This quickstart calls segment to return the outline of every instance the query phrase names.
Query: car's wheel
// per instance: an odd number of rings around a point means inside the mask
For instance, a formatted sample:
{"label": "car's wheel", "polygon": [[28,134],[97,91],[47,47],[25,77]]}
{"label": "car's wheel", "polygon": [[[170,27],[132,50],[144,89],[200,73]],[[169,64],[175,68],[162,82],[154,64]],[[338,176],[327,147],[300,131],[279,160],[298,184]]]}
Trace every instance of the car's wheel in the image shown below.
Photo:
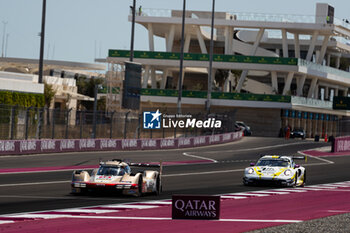
{"label": "car's wheel", "polygon": [[301,187],[304,187],[306,183],[306,170],[304,173],[304,179],[302,185],[301,183]]}
{"label": "car's wheel", "polygon": [[136,196],[140,196],[139,197],[143,195],[142,190],[143,184],[143,180],[142,175],[139,176],[138,185],[138,195]]}
{"label": "car's wheel", "polygon": [[158,195],[161,193],[162,189],[161,180],[159,174],[156,179],[156,189],[155,194]]}

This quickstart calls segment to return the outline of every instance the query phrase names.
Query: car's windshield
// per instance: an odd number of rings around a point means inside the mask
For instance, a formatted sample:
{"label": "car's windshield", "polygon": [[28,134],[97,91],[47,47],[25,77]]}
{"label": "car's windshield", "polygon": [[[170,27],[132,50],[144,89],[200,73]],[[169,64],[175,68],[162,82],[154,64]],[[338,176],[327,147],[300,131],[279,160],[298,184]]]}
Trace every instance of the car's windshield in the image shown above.
{"label": "car's windshield", "polygon": [[127,172],[125,168],[124,170],[124,167],[115,167],[105,166],[101,166],[98,170],[97,175],[112,176],[121,176],[125,174]]}
{"label": "car's windshield", "polygon": [[257,162],[256,166],[264,166],[281,167],[286,167],[288,166],[288,162],[287,160],[277,159],[261,159]]}

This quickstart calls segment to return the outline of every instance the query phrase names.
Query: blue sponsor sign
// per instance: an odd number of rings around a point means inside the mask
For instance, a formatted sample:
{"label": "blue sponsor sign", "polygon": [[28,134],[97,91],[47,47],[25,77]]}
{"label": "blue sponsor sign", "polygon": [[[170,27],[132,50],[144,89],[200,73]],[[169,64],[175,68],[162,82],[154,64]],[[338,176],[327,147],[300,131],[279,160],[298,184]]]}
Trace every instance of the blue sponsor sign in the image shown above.
{"label": "blue sponsor sign", "polygon": [[324,114],[320,114],[320,119],[323,120],[324,120]]}
{"label": "blue sponsor sign", "polygon": [[318,120],[319,118],[319,114],[317,112],[315,115],[315,120]]}
{"label": "blue sponsor sign", "polygon": [[156,112],[143,112],[143,128],[146,129],[160,129],[161,127],[161,114],[158,109]]}
{"label": "blue sponsor sign", "polygon": [[298,112],[298,118],[301,119],[302,118],[302,114],[299,110]]}

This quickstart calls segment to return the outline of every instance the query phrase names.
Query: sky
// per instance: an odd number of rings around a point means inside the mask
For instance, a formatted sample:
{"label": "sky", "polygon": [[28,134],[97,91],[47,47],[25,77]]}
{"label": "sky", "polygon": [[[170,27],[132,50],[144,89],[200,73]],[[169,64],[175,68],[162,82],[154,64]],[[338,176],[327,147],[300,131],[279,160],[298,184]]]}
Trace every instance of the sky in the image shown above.
{"label": "sky", "polygon": [[[129,8],[134,0],[47,0],[45,44],[44,59],[60,60],[82,62],[94,62],[95,58],[106,58],[108,54],[108,49],[130,49],[131,24],[128,20]],[[41,29],[42,0],[0,0],[0,51],[2,51],[2,44],[5,43],[4,54],[8,57],[39,59],[40,40],[39,33]],[[316,2],[330,3],[335,9],[335,16],[340,19],[346,18],[350,19],[350,0],[330,0],[326,1],[302,0],[245,0],[241,1],[235,0],[216,0],[215,10],[226,12],[246,12],[303,15],[315,15]],[[149,8],[154,9],[174,9],[181,10],[183,6],[183,0],[137,0],[137,9],[141,4],[143,9]],[[148,50],[148,43],[147,30],[140,25],[136,25],[135,32],[135,50]],[[186,10],[211,11],[212,0],[186,0]],[[155,50],[164,50],[164,42],[160,39],[155,39]]]}

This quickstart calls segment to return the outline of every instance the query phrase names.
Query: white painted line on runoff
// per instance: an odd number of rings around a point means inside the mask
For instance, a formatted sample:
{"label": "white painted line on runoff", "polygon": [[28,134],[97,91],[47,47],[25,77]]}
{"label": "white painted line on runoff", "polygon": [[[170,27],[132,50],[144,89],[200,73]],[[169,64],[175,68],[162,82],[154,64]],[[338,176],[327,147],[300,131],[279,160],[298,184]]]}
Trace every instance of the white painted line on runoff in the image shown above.
{"label": "white painted line on runoff", "polygon": [[350,210],[328,210],[328,212],[342,213],[349,213],[350,211]]}
{"label": "white painted line on runoff", "polygon": [[120,204],[117,204],[113,205],[105,205],[101,207],[112,208],[118,208],[135,209],[147,209],[156,208],[160,206],[152,205],[154,206],[150,205],[128,205]]}
{"label": "white painted line on runoff", "polygon": [[48,219],[61,218],[70,217],[73,215],[61,214],[43,214],[37,213],[39,214],[33,214],[30,213],[26,214],[21,214],[13,216],[13,218],[37,218]]}
{"label": "white painted line on runoff", "polygon": [[188,154],[189,153],[184,152],[183,154],[184,156],[197,158],[205,160],[209,160],[215,163],[219,162],[218,161],[210,158],[200,156]]}
{"label": "white painted line on runoff", "polygon": [[293,223],[304,222],[301,220],[281,220],[277,219],[269,220],[251,219],[221,219],[217,221],[232,222],[276,222],[283,223],[281,222],[286,223]]}
{"label": "white painted line on runoff", "polygon": [[109,210],[93,209],[77,208],[72,208],[68,209],[64,209],[54,211],[56,212],[64,212],[81,213],[96,213],[94,214],[109,213],[118,212],[118,210]]}
{"label": "white painted line on runoff", "polygon": [[293,189],[272,189],[275,191],[292,192],[307,192],[307,190],[297,189],[299,188],[295,188]]}
{"label": "white painted line on runoff", "polygon": [[[305,156],[319,160],[325,162],[327,164],[334,164],[334,162],[323,158],[319,158],[319,157],[306,154],[301,151],[296,152],[298,153]],[[308,166],[317,165],[315,164],[308,164],[306,165]],[[318,165],[323,165],[321,164],[317,164]],[[303,166],[305,166],[304,164]]]}
{"label": "white painted line on runoff", "polygon": [[350,192],[350,190],[338,189],[328,189],[330,190],[325,190],[328,191],[341,192]]}
{"label": "white painted line on runoff", "polygon": [[252,193],[232,193],[230,194],[224,194],[227,195],[234,195],[249,196],[255,196],[260,197],[269,196],[268,194],[264,194]]}
{"label": "white painted line on runoff", "polygon": [[286,194],[291,194],[289,192],[285,192],[273,191],[253,191],[250,193],[254,193],[269,194],[283,194],[281,195]]}
{"label": "white painted line on runoff", "polygon": [[3,224],[14,223],[14,221],[8,221],[0,220],[0,224]]}
{"label": "white painted line on runoff", "polygon": [[161,204],[166,205],[170,205],[173,203],[170,201],[146,201],[148,202],[144,202],[144,204]]}
{"label": "white painted line on runoff", "polygon": [[[310,144],[306,142],[296,142],[298,143],[294,143],[282,144],[269,146],[259,147],[245,149],[231,150],[220,150],[220,152],[239,152],[252,151],[257,150],[268,149],[282,147],[295,145],[306,144]],[[218,153],[218,151],[209,151],[207,152],[201,152],[204,153]]]}
{"label": "white painted line on runoff", "polygon": [[51,184],[64,183],[68,183],[72,181],[51,181],[49,182],[39,182],[29,183],[25,183],[9,184],[0,184],[0,187],[4,187],[17,186],[32,185],[36,185]]}
{"label": "white painted line on runoff", "polygon": [[[144,217],[118,216],[70,216],[70,218],[87,219],[113,219],[118,220],[116,219],[127,220],[163,220],[167,221],[172,220],[172,218],[160,217]],[[213,221],[232,222],[280,222],[293,223],[302,222],[302,220],[284,220],[274,219],[270,220],[254,219],[221,219],[217,220],[211,220]]]}
{"label": "white painted line on runoff", "polygon": [[245,199],[249,197],[237,196],[231,195],[233,196],[226,195],[222,195],[224,196],[220,196],[220,198],[231,199]]}
{"label": "white painted line on runoff", "polygon": [[311,188],[324,189],[333,189],[338,188],[333,186],[328,186],[328,187],[324,185],[309,185],[311,186],[307,186],[307,188]]}
{"label": "white painted line on runoff", "polygon": [[302,187],[304,188],[299,188],[301,189],[311,191],[323,191],[327,189],[317,188],[316,188]]}
{"label": "white painted line on runoff", "polygon": [[[57,199],[68,200],[92,200],[91,197],[73,196],[66,197],[50,196],[35,196],[17,195],[0,195],[0,198],[14,198],[33,199]],[[122,198],[117,198],[113,197],[112,199],[110,198],[107,200],[120,201],[126,200]],[[93,198],[94,201],[99,200],[104,201],[107,199],[105,198]]]}

